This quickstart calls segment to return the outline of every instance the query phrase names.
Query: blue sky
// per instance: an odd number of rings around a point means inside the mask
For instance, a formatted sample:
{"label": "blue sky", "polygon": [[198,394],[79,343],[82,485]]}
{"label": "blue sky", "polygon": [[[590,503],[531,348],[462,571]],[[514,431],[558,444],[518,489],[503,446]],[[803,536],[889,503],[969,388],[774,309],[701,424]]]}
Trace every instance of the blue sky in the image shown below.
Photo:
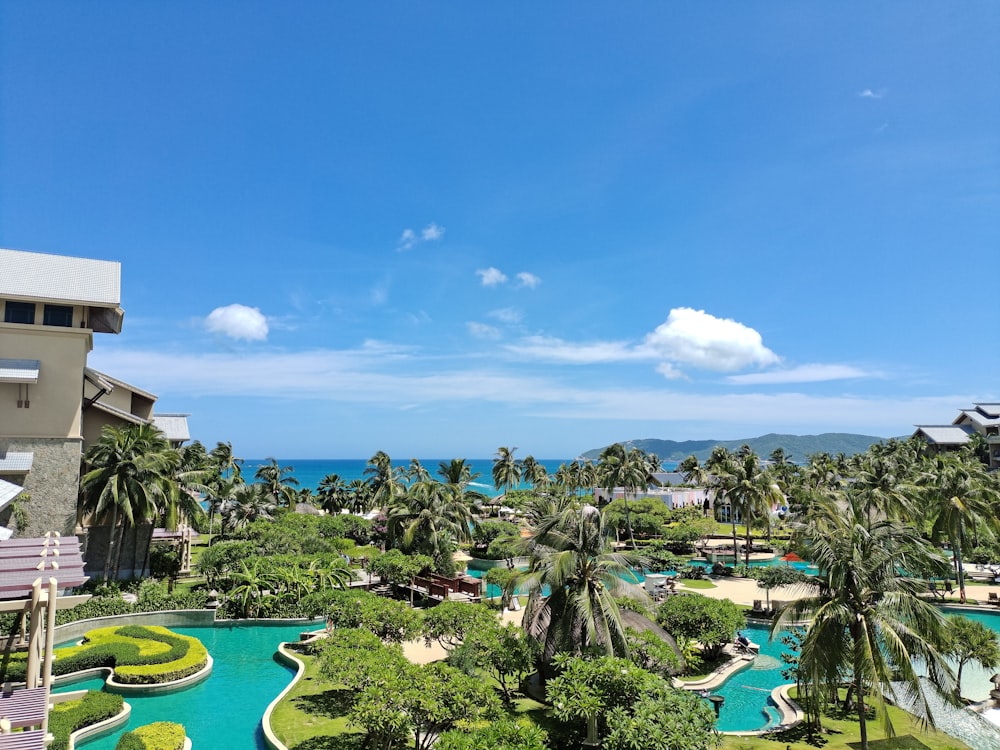
{"label": "blue sky", "polygon": [[998,3],[507,3],[8,3],[0,4],[0,243],[2,247],[121,261],[125,320],[121,336],[96,335],[92,365],[159,394],[159,411],[190,412],[192,434],[208,444],[229,439],[244,457],[367,457],[381,448],[395,457],[490,456],[502,444],[542,457],[564,457],[630,437],[739,439],[769,432],[907,435],[915,423],[949,423],[961,407],[1000,398],[1000,305],[995,287],[1000,228],[1000,12]]}

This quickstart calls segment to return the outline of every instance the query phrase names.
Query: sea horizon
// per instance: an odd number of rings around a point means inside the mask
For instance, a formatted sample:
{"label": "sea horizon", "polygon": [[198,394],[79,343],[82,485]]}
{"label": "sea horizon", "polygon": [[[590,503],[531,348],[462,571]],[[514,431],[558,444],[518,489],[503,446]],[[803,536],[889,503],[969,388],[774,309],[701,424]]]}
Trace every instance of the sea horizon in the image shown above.
{"label": "sea horizon", "polygon": [[[368,477],[363,471],[368,467],[369,458],[353,459],[294,459],[274,458],[280,466],[291,466],[293,470],[290,475],[298,481],[297,489],[309,489],[315,491],[323,478],[330,474],[338,474],[345,483]],[[493,458],[465,458],[474,476],[470,486],[485,493],[500,494],[499,488],[495,487],[492,481]],[[270,463],[270,458],[258,459],[244,459],[242,470],[245,481],[252,481],[256,470],[262,465]],[[433,478],[440,478],[437,472],[441,462],[448,463],[453,458],[417,458]],[[545,467],[548,474],[554,474],[561,464],[569,463],[579,458],[549,459],[536,458],[537,462]],[[407,468],[410,464],[411,459],[391,461],[394,467]],[[664,471],[670,471],[676,468],[676,462],[663,461]],[[527,489],[530,485],[523,482],[513,489]]]}

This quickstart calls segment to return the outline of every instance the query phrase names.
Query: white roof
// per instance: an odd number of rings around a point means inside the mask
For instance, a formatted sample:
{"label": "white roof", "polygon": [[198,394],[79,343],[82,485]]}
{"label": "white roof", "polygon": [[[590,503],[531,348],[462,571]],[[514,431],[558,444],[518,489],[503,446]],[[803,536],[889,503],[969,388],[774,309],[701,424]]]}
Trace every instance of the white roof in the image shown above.
{"label": "white roof", "polygon": [[959,424],[968,421],[976,425],[983,427],[996,425],[1000,425],[1000,417],[988,416],[982,412],[977,410],[963,410],[955,420],[955,424]]}
{"label": "white roof", "polygon": [[23,488],[18,485],[0,479],[0,510],[4,509],[10,502],[12,500],[23,491]]}
{"label": "white roof", "polygon": [[970,436],[974,431],[971,427],[964,425],[957,426],[953,425],[926,425],[922,426],[918,425],[914,436],[921,434],[931,443],[942,445],[961,445],[969,442]]}
{"label": "white roof", "polygon": [[103,402],[100,399],[91,403],[91,407],[112,415],[132,424],[148,424],[150,421],[143,418],[130,412]]}
{"label": "white roof", "polygon": [[114,308],[120,304],[120,277],[121,266],[118,262],[79,258],[13,250],[0,249],[0,296],[40,300],[47,300]]}
{"label": "white roof", "polygon": [[0,359],[0,382],[15,383],[37,383],[40,369],[40,360],[16,359]]}
{"label": "white roof", "polygon": [[133,393],[153,401],[156,401],[158,397],[153,394],[127,382],[92,368],[85,368],[85,375],[88,375],[95,379],[105,381],[104,386],[108,383],[114,386],[125,388]]}
{"label": "white roof", "polygon": [[190,440],[190,434],[187,421],[188,414],[153,414],[152,421],[154,426],[162,432],[169,441],[185,441]]}
{"label": "white roof", "polygon": [[33,462],[33,452],[20,452],[8,451],[0,454],[0,473],[26,473],[31,470]]}

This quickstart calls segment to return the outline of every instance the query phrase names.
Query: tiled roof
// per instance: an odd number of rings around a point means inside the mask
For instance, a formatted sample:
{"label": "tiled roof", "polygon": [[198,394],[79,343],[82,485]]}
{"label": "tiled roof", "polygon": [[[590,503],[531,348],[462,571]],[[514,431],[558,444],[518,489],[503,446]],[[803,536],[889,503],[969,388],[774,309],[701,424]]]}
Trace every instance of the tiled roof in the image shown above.
{"label": "tiled roof", "polygon": [[918,425],[914,436],[922,435],[929,443],[941,445],[961,445],[967,443],[974,430],[966,425]]}
{"label": "tiled roof", "polygon": [[120,304],[120,263],[116,262],[71,257],[13,250],[0,249],[0,296],[57,301],[113,308]]}
{"label": "tiled roof", "polygon": [[171,441],[186,441],[190,439],[190,434],[187,421],[188,414],[154,414],[152,420],[153,424]]}
{"label": "tiled roof", "polygon": [[37,383],[40,369],[40,360],[18,359],[0,359],[0,382],[27,383]]}
{"label": "tiled roof", "polygon": [[8,474],[13,473],[25,473],[30,471],[32,467],[34,454],[33,452],[18,452],[8,451],[4,453],[0,453],[0,473]]}

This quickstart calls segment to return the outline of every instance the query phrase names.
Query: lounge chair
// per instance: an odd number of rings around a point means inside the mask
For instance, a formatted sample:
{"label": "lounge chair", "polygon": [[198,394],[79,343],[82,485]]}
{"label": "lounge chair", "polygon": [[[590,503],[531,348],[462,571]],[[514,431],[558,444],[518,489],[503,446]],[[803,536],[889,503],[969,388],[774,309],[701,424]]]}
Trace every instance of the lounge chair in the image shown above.
{"label": "lounge chair", "polygon": [[994,592],[988,592],[988,603],[993,605],[1000,606],[1000,598],[998,598],[998,594]]}

